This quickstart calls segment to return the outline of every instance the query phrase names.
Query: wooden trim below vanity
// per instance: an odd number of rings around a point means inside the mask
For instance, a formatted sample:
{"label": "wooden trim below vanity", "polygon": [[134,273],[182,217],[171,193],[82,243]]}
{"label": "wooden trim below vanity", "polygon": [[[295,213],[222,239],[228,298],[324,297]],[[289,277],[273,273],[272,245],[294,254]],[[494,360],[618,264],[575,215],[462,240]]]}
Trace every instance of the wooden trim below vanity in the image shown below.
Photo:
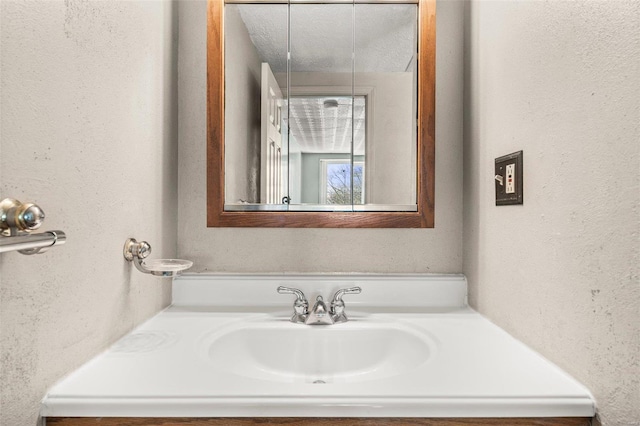
{"label": "wooden trim below vanity", "polygon": [[254,426],[258,425],[279,426],[401,426],[559,426],[592,426],[592,418],[563,417],[547,418],[128,418],[106,417],[98,418],[74,417],[55,417],[46,419],[46,426],[190,426]]}

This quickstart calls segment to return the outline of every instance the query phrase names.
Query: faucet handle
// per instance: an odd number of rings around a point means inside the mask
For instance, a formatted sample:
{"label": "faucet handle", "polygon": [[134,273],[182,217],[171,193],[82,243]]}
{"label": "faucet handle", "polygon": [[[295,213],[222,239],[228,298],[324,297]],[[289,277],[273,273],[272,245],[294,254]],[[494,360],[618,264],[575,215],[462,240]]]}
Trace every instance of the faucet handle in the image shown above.
{"label": "faucet handle", "polygon": [[342,298],[345,294],[360,294],[362,290],[360,287],[352,287],[338,290],[334,295],[331,303],[330,312],[333,318],[335,323],[342,322],[346,322],[347,318],[344,312],[345,305]]}
{"label": "faucet handle", "polygon": [[301,322],[304,323],[308,314],[308,308],[309,304],[304,294],[301,290],[294,288],[279,286],[276,291],[281,294],[292,294],[296,295],[296,299],[293,305],[294,313],[291,319],[292,322],[297,323]]}
{"label": "faucet handle", "polygon": [[356,286],[356,287],[347,288],[338,290],[334,295],[332,299],[332,304],[337,302],[341,302],[342,300],[343,295],[348,294],[360,294],[362,290],[361,288]]}
{"label": "faucet handle", "polygon": [[296,295],[297,299],[296,301],[303,301],[308,303],[306,298],[304,294],[301,290],[294,288],[287,287],[283,286],[279,286],[276,291],[281,294],[292,294]]}

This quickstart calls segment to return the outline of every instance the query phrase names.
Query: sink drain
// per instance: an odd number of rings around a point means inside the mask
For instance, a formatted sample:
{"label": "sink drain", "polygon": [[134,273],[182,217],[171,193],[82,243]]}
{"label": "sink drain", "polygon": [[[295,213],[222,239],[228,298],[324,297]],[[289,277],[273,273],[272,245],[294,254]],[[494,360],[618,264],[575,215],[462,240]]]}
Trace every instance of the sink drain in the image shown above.
{"label": "sink drain", "polygon": [[312,382],[314,384],[325,384],[327,383],[323,380],[322,380],[319,379]]}

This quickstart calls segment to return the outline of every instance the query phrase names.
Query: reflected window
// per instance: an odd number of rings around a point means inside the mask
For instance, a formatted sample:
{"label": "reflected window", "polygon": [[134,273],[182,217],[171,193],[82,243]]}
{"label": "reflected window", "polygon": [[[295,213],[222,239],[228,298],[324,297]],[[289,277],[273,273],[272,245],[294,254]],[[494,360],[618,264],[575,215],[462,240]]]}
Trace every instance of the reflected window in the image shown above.
{"label": "reflected window", "polygon": [[[352,204],[364,204],[365,197],[364,184],[364,162],[354,162],[352,169],[351,159],[322,159],[320,162],[321,175],[320,180],[321,186],[320,190],[321,204],[349,205]],[[352,201],[351,189],[353,186],[353,199]]]}

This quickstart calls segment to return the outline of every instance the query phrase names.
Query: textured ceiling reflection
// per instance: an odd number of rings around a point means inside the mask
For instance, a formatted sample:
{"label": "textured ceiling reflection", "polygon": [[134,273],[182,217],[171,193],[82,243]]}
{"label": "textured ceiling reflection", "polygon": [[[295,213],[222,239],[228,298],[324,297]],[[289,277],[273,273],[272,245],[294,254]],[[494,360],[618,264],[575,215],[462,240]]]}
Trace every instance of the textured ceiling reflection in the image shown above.
{"label": "textured ceiling reflection", "polygon": [[[298,96],[290,98],[290,123],[291,137],[295,138],[301,152],[314,153],[330,152],[335,153],[350,153],[352,136],[354,141],[353,151],[355,155],[365,155],[365,96],[355,96],[353,103],[353,130],[352,126],[352,96],[332,97],[322,97]],[[335,100],[337,103],[337,107],[330,103]]]}
{"label": "textured ceiling reflection", "polygon": [[[416,6],[412,4],[358,4],[354,6],[347,4],[326,5],[308,4],[291,4],[291,51],[292,55],[291,72],[313,71],[318,72],[353,72],[351,57],[355,27],[355,72],[401,72],[406,71],[415,53],[415,40],[417,28]],[[287,72],[287,5],[243,4],[239,9],[252,41],[265,62],[269,63],[274,73]]]}

